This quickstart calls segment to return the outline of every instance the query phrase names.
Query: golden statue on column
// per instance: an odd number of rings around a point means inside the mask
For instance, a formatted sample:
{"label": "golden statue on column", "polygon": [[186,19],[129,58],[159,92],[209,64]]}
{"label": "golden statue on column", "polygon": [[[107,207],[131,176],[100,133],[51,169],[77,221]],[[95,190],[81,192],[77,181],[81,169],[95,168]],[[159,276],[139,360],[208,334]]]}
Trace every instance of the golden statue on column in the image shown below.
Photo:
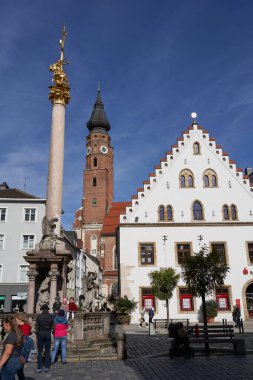
{"label": "golden statue on column", "polygon": [[62,32],[62,37],[60,40],[60,59],[54,64],[50,65],[49,70],[53,73],[53,77],[52,81],[54,84],[53,86],[49,86],[50,92],[49,96],[49,100],[54,104],[58,103],[61,104],[68,104],[70,99],[70,91],[69,82],[66,74],[63,69],[63,65],[69,64],[64,59],[64,46],[67,33],[64,25],[63,27]]}

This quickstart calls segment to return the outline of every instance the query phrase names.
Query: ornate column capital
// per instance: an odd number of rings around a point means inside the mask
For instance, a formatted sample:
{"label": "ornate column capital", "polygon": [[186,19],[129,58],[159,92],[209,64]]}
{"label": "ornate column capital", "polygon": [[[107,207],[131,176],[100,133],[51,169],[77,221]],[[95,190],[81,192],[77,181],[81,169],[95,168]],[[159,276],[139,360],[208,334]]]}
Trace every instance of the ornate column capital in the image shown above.
{"label": "ornate column capital", "polygon": [[51,281],[53,280],[57,280],[57,278],[60,274],[61,273],[57,270],[53,270],[55,271],[49,271],[49,272],[48,274],[51,279]]}
{"label": "ornate column capital", "polygon": [[31,271],[30,269],[27,273],[27,276],[30,282],[31,281],[35,281],[36,275],[37,277],[39,273],[34,269],[33,269]]}

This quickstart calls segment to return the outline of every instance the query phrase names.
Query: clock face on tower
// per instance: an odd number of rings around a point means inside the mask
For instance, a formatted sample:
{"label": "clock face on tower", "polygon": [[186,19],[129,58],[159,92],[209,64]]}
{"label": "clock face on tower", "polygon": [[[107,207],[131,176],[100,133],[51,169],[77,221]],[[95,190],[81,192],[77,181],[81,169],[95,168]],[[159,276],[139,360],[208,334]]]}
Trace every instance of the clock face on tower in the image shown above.
{"label": "clock face on tower", "polygon": [[103,154],[107,154],[108,153],[108,149],[105,145],[101,145],[100,148],[100,152]]}
{"label": "clock face on tower", "polygon": [[91,149],[89,145],[86,149],[86,154],[87,156],[90,155],[91,151]]}

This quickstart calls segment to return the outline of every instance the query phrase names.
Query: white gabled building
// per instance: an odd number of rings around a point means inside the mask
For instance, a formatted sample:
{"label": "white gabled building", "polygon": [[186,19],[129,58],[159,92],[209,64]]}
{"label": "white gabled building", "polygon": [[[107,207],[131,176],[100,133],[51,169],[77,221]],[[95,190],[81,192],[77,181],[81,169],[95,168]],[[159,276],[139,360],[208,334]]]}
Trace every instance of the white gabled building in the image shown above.
{"label": "white gabled building", "polygon": [[[192,255],[204,244],[208,247],[215,247],[220,253],[221,261],[226,261],[231,268],[222,290],[212,296],[218,301],[219,310],[216,321],[221,321],[224,317],[231,321],[231,312],[233,304],[240,303],[243,318],[247,319],[253,316],[253,184],[243,172],[209,133],[194,121],[177,142],[155,168],[154,173],[149,174],[149,179],[143,182],[143,188],[137,189],[137,195],[132,196],[131,204],[120,217],[119,232],[120,279],[120,294],[135,298],[139,306],[132,315],[132,322],[137,323],[143,306],[155,306],[155,318],[166,318],[165,303],[154,298],[151,291],[148,273],[162,267],[171,266],[180,274],[180,261],[186,255]],[[170,303],[170,318],[188,318],[192,321],[197,321],[201,300],[191,296],[181,278]]]}
{"label": "white gabled building", "polygon": [[28,269],[28,265],[24,258],[27,251],[34,248],[36,243],[39,243],[42,236],[42,230],[41,228],[42,220],[45,215],[45,209],[46,199],[42,199],[15,188],[10,188],[5,182],[0,185],[0,311],[11,312],[14,310],[24,311],[23,307],[27,301],[28,278],[26,274]]}

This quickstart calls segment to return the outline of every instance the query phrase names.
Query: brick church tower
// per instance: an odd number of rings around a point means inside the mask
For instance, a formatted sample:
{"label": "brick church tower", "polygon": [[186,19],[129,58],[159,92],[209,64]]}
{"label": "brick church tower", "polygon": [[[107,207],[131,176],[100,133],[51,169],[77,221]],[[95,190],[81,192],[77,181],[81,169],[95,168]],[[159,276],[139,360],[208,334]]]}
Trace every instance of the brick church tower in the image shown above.
{"label": "brick church tower", "polygon": [[113,148],[111,145],[111,139],[109,133],[111,127],[104,110],[104,106],[101,98],[100,89],[98,90],[97,96],[92,113],[87,125],[89,132],[86,138],[86,164],[83,177],[83,193],[82,206],[75,214],[75,220],[73,226],[75,230],[80,232],[79,238],[83,240],[83,247],[86,253],[99,261],[101,269],[104,273],[104,248],[105,244],[103,238],[101,241],[101,232],[106,214],[107,214],[112,204],[114,195],[113,188]]}

